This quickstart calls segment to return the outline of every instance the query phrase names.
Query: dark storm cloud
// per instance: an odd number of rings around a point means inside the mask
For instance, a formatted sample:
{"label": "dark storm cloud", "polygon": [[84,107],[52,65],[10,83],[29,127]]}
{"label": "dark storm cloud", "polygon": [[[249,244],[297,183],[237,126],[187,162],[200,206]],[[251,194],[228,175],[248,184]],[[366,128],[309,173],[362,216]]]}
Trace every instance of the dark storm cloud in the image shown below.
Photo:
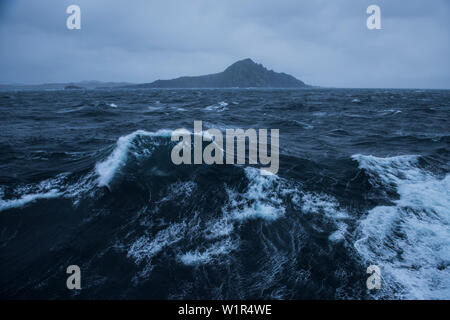
{"label": "dark storm cloud", "polygon": [[[196,75],[220,71],[236,60],[249,57],[274,70],[290,73],[310,84],[343,87],[419,87],[450,88],[449,64],[450,6],[448,0],[421,1],[375,0],[248,1],[242,0],[213,1],[83,0],[43,0],[37,1],[7,0],[0,2],[0,82],[49,82],[91,80],[145,82],[184,75]],[[367,6],[378,3],[382,10],[382,30],[369,31],[365,26]],[[66,7],[72,4],[80,5],[82,12],[82,30],[66,30]]]}

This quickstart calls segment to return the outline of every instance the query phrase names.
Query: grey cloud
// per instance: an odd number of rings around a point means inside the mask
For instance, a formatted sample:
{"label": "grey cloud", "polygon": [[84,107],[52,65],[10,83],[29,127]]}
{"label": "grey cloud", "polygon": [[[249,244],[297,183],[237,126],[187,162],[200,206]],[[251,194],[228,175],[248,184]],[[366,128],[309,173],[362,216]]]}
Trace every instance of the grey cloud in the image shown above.
{"label": "grey cloud", "polygon": [[[46,0],[34,1],[2,1],[0,17],[0,82],[48,82],[90,80],[145,82],[185,75],[197,75],[220,71],[237,59],[249,57],[275,70],[290,73],[310,84],[341,87],[407,87],[450,88],[449,62],[450,4],[447,0],[424,1],[418,0],[403,1],[397,0],[316,0],[312,1],[288,0],[281,1],[257,0],[202,1],[86,0]],[[78,4],[82,11],[82,30],[70,31],[65,28],[66,9],[69,4]],[[379,4],[382,10],[382,30],[370,31],[365,27],[366,9],[371,4]]]}

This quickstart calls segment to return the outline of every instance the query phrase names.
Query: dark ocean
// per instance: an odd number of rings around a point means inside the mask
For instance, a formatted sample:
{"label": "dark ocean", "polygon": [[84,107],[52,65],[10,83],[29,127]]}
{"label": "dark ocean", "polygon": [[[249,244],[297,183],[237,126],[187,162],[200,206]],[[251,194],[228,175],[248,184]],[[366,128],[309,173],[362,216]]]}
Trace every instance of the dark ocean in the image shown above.
{"label": "dark ocean", "polygon": [[[450,299],[450,91],[428,90],[375,90],[317,89],[295,90],[159,90],[101,89],[80,90],[0,92],[0,297],[4,299],[303,299]],[[183,127],[193,132],[193,120],[203,120],[203,129],[280,129],[280,168],[277,175],[262,175],[257,168],[249,165],[173,165],[170,155],[175,142],[170,141],[171,131]],[[382,274],[381,289],[370,291],[366,286],[368,265],[378,265]],[[68,290],[66,267],[77,264],[81,270],[81,290]]]}

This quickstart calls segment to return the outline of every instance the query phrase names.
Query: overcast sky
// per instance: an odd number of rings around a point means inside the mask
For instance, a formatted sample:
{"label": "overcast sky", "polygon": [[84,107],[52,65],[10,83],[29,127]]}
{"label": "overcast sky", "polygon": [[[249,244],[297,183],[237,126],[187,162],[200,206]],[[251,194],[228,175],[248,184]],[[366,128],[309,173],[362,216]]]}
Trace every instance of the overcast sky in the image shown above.
{"label": "overcast sky", "polygon": [[[179,0],[69,0],[0,0],[0,83],[26,83],[65,82],[87,80],[145,82],[187,75],[198,75],[223,71],[229,65],[237,60],[249,57],[270,69],[291,74],[309,84],[324,86],[345,87],[450,88],[450,0],[444,0],[252,0]],[[366,26],[366,9],[371,3],[381,6],[382,30],[368,30]],[[71,3],[81,7],[81,30],[67,30],[66,25],[66,9]]]}

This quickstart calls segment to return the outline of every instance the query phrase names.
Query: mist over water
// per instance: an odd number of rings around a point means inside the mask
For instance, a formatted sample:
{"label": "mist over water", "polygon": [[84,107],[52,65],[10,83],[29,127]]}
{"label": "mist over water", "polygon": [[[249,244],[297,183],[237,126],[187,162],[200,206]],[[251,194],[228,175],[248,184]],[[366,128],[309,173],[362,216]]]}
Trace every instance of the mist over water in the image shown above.
{"label": "mist over water", "polygon": [[[0,296],[4,298],[33,298],[278,299],[450,299],[450,166],[449,131],[450,91],[426,90],[334,90],[316,89],[294,90],[147,90],[107,89],[101,90],[0,92],[0,99]],[[171,132],[179,127],[193,131],[193,120],[203,120],[203,129],[280,129],[280,168],[277,175],[263,176],[257,167],[246,165],[174,165],[169,157],[175,142],[170,141]],[[80,265],[83,290],[73,292],[66,289],[66,267],[73,264]],[[366,289],[367,267],[372,264],[380,266],[383,277],[382,288],[376,292]]]}

